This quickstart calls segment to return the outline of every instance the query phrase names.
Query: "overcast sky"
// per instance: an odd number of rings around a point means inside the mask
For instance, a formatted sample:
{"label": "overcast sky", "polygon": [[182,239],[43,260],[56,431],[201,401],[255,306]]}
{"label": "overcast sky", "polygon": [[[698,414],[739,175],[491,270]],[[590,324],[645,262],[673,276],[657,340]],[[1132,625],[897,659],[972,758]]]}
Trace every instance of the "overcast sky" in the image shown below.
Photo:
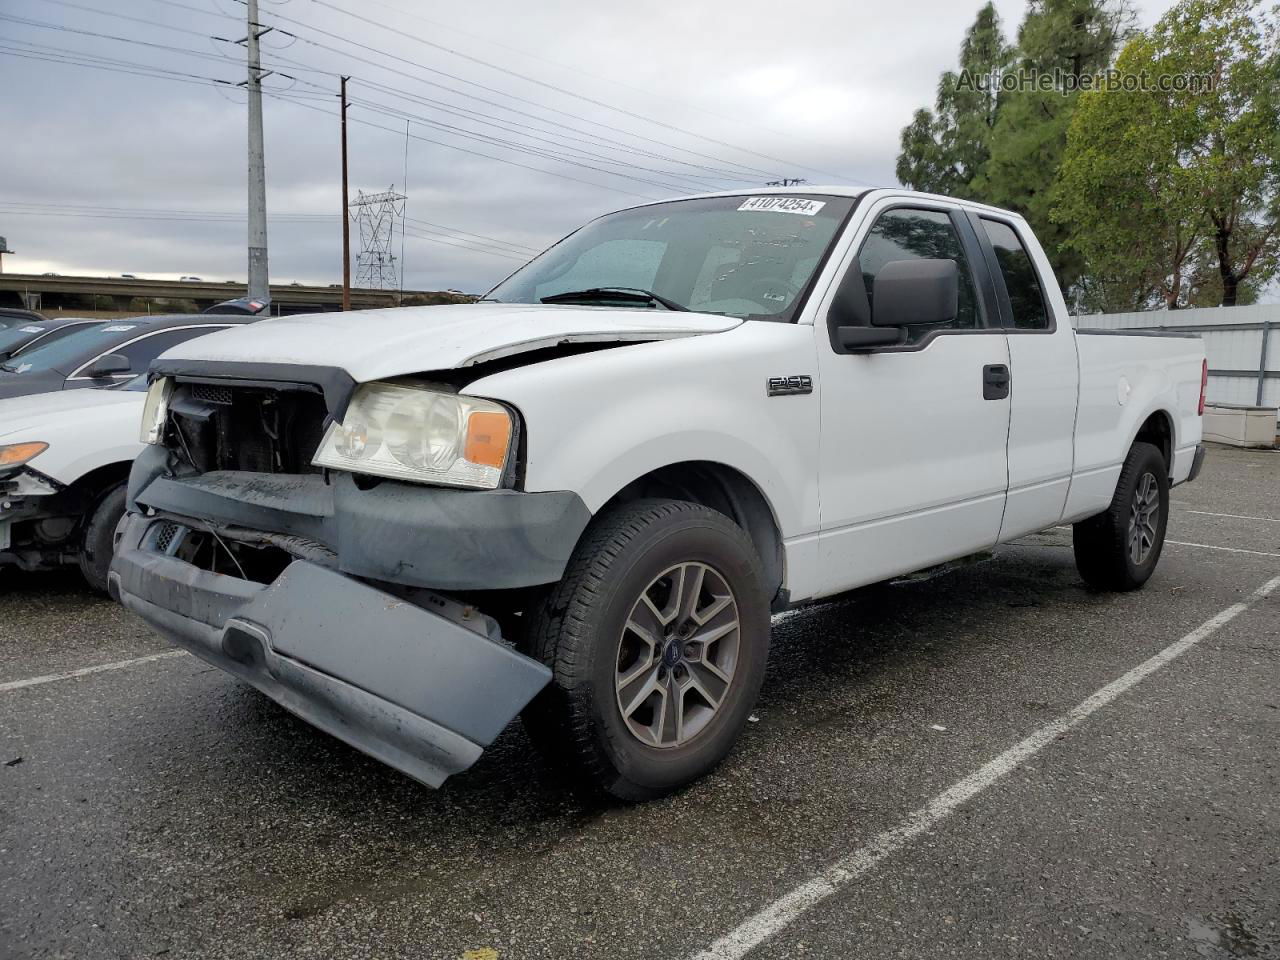
{"label": "overcast sky", "polygon": [[[521,250],[540,248],[594,215],[644,199],[748,185],[782,175],[823,182],[891,184],[899,132],[917,107],[931,103],[939,72],[954,67],[961,35],[979,7],[978,0],[900,0],[896,4],[798,0],[782,5],[757,0],[624,3],[575,0],[426,3],[409,0],[262,0],[261,19],[285,31],[263,37],[264,60],[285,76],[268,77],[265,114],[271,281],[332,284],[341,277],[337,73],[350,74],[350,190],[380,191],[405,185],[405,112],[411,115],[407,178],[406,288],[484,290],[518,265]],[[0,155],[0,232],[17,255],[3,258],[6,272],[244,279],[245,273],[245,124],[243,48],[209,38],[242,38],[245,6],[238,0],[5,0],[0,6],[0,78],[5,136]],[[68,52],[111,60],[118,69],[171,71],[228,81],[226,88],[67,64]],[[996,3],[1011,38],[1024,12],[1023,0]],[[1140,23],[1149,26],[1172,0],[1139,3]],[[54,24],[80,33],[45,28],[3,17]]]}

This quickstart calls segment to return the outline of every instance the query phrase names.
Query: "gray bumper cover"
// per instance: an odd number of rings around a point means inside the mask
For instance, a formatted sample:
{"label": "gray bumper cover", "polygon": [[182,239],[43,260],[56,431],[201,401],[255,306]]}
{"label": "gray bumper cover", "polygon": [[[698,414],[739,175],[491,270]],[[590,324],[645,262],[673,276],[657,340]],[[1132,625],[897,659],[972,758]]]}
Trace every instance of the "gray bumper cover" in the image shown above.
{"label": "gray bumper cover", "polygon": [[484,748],[551,678],[548,668],[457,623],[336,572],[302,560],[295,561],[269,586],[208,572],[171,556],[150,551],[143,544],[152,519],[130,514],[123,525],[110,575],[112,595],[163,635],[203,659],[250,684],[300,718],[433,788],[474,763]]}
{"label": "gray bumper cover", "polygon": [[337,555],[337,570],[357,577],[440,590],[500,590],[558,582],[591,515],[581,498],[571,491],[458,490],[385,480],[361,490],[352,474],[337,472],[328,483],[320,474],[295,475],[218,471],[184,477],[171,475],[165,449],[150,445],[135,459],[128,485],[129,510],[141,513],[143,507],[212,524],[305,538],[321,544]]}

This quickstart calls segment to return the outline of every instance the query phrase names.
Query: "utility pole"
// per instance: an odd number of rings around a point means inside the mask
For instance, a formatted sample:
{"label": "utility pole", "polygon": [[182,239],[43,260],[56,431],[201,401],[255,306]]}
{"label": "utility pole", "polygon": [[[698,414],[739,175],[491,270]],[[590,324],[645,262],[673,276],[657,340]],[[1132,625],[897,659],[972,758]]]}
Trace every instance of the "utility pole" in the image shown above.
{"label": "utility pole", "polygon": [[264,146],[262,107],[262,77],[259,42],[258,0],[247,0],[247,33],[246,42],[248,70],[246,87],[248,102],[248,297],[266,300],[269,296]]}
{"label": "utility pole", "polygon": [[340,83],[341,147],[342,186],[342,243],[343,265],[342,296],[342,311],[350,311],[350,220],[348,196],[347,122],[347,105],[346,88],[349,77],[341,76]]}

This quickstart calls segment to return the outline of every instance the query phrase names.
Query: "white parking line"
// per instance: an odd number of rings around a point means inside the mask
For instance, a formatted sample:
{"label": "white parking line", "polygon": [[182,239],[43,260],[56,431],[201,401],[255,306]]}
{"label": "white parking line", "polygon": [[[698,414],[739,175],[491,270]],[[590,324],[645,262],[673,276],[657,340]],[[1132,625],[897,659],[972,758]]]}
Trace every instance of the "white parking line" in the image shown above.
{"label": "white parking line", "polygon": [[172,650],[126,660],[111,662],[60,673],[0,683],[0,693],[11,691],[68,679],[74,679],[98,673],[122,669],[139,664],[186,655],[186,650]]}
{"label": "white parking line", "polygon": [[1185,546],[1220,551],[1254,555],[1268,557],[1280,557],[1280,553],[1269,552],[1196,543],[1167,540],[1164,543],[1179,546]]}
{"label": "white parking line", "polygon": [[1220,513],[1196,510],[1186,510],[1181,512],[1192,514],[1235,519],[1274,522],[1280,523],[1280,519],[1246,515],[1239,515],[1224,513]]}
{"label": "white parking line", "polygon": [[874,869],[877,865],[947,819],[952,813],[1038,753],[1060,736],[1211,635],[1280,586],[1280,576],[1265,583],[1244,600],[1223,610],[1188,634],[1102,688],[1068,712],[1038,730],[954,785],[854,852],[827,867],[821,873],[759,910],[731,931],[694,956],[693,960],[740,960],[762,942],[780,932],[813,907]]}

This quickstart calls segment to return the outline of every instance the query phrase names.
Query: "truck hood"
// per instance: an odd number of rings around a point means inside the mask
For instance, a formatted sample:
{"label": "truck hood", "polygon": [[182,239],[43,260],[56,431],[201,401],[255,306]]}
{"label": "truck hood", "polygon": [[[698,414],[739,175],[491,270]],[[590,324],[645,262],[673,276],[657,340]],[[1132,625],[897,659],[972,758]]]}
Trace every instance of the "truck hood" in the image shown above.
{"label": "truck hood", "polygon": [[69,428],[82,431],[86,424],[119,420],[130,423],[135,434],[146,394],[142,392],[85,388],[30,395],[0,400],[0,439],[22,434],[29,439],[44,439],[34,434],[42,430]]}
{"label": "truck hood", "polygon": [[163,359],[311,365],[342,368],[358,383],[421,372],[462,368],[486,361],[566,343],[641,342],[728,331],[742,323],[738,318],[692,312],[558,305],[475,303],[303,315],[276,318],[198,338],[168,350]]}

